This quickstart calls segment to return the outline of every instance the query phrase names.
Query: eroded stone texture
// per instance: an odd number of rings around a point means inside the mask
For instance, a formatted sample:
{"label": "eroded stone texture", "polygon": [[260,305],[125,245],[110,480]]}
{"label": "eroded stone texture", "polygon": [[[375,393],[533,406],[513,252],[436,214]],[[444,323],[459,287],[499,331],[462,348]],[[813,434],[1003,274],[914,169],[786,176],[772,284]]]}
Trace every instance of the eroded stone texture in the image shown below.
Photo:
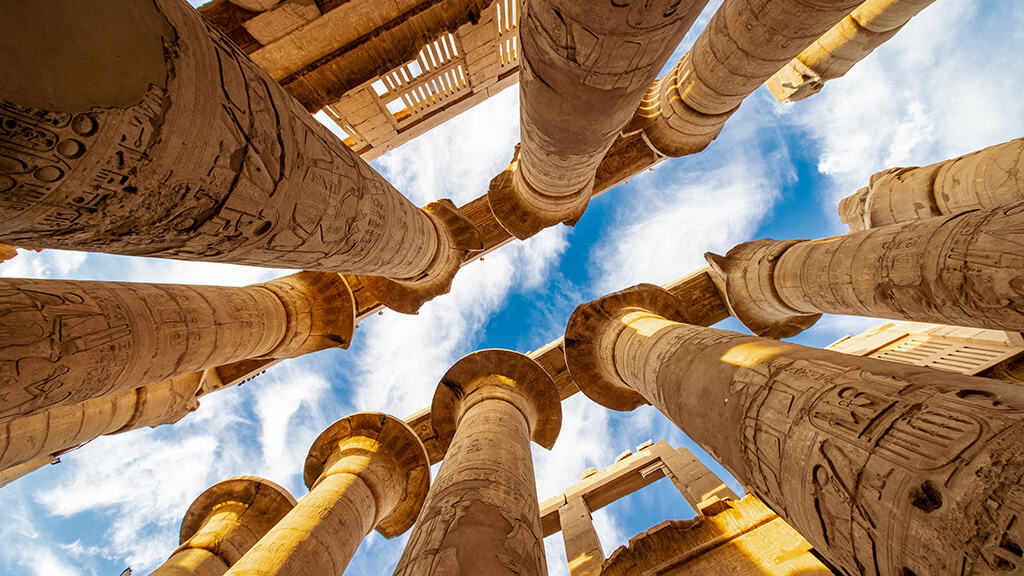
{"label": "eroded stone texture", "polygon": [[765,84],[779,102],[792,102],[802,100],[820,91],[826,81],[841,77],[847,73],[853,66],[895,35],[910,19],[932,4],[935,0],[867,0],[772,76]]}
{"label": "eroded stone texture", "polygon": [[262,478],[244,476],[229,479],[214,485],[199,496],[186,513],[180,532],[180,546],[165,563],[152,572],[151,576],[220,576],[292,509],[297,502],[284,488]]}
{"label": "eroded stone texture", "polygon": [[608,378],[589,380],[583,391],[601,403],[605,395],[590,392],[602,388],[629,390],[652,404],[731,471],[738,480],[802,534],[835,565],[849,573],[887,576],[965,574],[991,574],[1024,568],[1017,543],[1024,535],[1017,519],[1024,511],[1024,454],[1018,449],[1024,439],[1024,389],[1014,384],[898,364],[671,321],[664,316],[675,312],[620,305],[651,300],[652,287],[636,287],[578,307],[568,323],[566,357],[571,373],[581,364],[586,375],[598,363]]}
{"label": "eroded stone texture", "polygon": [[518,238],[527,238],[544,228],[563,221],[574,221],[581,216],[593,191],[595,170],[648,88],[705,5],[707,0],[662,0],[639,2],[598,1],[581,3],[562,0],[525,0],[520,28],[522,59],[520,69],[521,114],[521,147],[512,184],[492,191],[489,198],[493,210],[501,225]]}
{"label": "eroded stone texture", "polygon": [[15,3],[6,7],[0,33],[5,40],[1,67],[19,73],[0,76],[0,241],[11,244],[375,275],[404,279],[420,277],[447,248],[431,218],[411,203],[307,113],[267,75],[185,3],[178,0],[92,2],[77,0],[56,4]]}
{"label": "eroded stone texture", "polygon": [[993,210],[979,211],[914,221],[812,241],[781,242],[765,239],[738,245],[723,257],[707,254],[724,282],[729,303],[739,319],[755,333],[775,337],[791,336],[814,322],[821,313],[855,315],[1024,332],[1024,250],[1020,241],[1024,223],[1024,202]]}
{"label": "eroded stone texture", "polygon": [[256,357],[290,357],[331,347],[348,347],[354,327],[352,293],[338,274],[303,272],[269,282],[244,288],[158,284],[24,279],[0,279],[0,422],[131,389],[208,368]]}
{"label": "eroded stone texture", "polygon": [[839,212],[842,221],[849,226],[851,231],[856,231],[942,215],[949,215],[977,209],[992,209],[1024,200],[1024,137],[993,146],[956,158],[922,167],[891,168],[872,175],[868,186],[840,201]]}
{"label": "eroded stone texture", "polygon": [[845,17],[862,0],[785,0],[752,3],[745,0],[725,0],[692,47],[671,72],[654,82],[626,130],[642,130],[651,146],[663,155],[680,156],[700,152],[716,138],[725,122],[745,98],[823,33]]}
{"label": "eroded stone texture", "polygon": [[542,576],[547,574],[530,445],[531,439],[550,450],[561,426],[561,406],[555,384],[539,365],[522,354],[503,350],[484,350],[464,357],[447,372],[436,390],[430,416],[440,441],[449,448],[394,574],[398,576],[455,575]]}
{"label": "eroded stone texture", "polygon": [[637,576],[651,574],[662,576],[702,576],[708,574],[728,574],[732,576],[833,576],[833,572],[810,553],[811,546],[804,538],[755,497],[749,495],[744,498],[721,503],[707,515],[688,520],[663,522],[631,538],[628,544],[615,550],[601,573],[605,576]]}
{"label": "eroded stone texture", "polygon": [[361,541],[374,528],[385,537],[392,538],[408,530],[419,512],[429,487],[429,467],[423,446],[416,434],[402,421],[383,413],[356,413],[337,421],[316,439],[306,459],[305,480],[310,492],[226,573],[232,576],[278,575],[335,576],[342,574]]}

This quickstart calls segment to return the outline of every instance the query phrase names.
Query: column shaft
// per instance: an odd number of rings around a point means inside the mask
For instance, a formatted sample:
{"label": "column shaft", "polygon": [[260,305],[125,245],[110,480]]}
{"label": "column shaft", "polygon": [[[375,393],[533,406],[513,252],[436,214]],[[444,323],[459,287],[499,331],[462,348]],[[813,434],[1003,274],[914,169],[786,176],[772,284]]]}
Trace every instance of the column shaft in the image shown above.
{"label": "column shaft", "polygon": [[203,549],[186,548],[176,552],[162,565],[149,575],[152,576],[222,576],[228,568],[227,564],[215,554]]}
{"label": "column shaft", "polygon": [[1024,451],[1024,391],[1017,385],[802,347],[788,343],[666,321],[648,313],[622,317],[628,328],[619,333],[614,365],[625,384],[637,391],[726,466],[742,484],[773,508],[837,566],[850,573],[890,576],[988,573],[992,566],[1013,570],[1024,567],[1017,543],[1024,532],[1015,520],[1024,510]]}
{"label": "column shaft", "polygon": [[707,0],[578,3],[564,0],[525,0],[520,28],[522,51],[520,78],[521,108],[521,149],[514,182],[514,206],[508,206],[492,194],[492,207],[501,224],[516,236],[526,237],[560,221],[575,220],[583,213],[592,190],[597,167],[650,85],[705,5]]}
{"label": "column shaft", "polygon": [[296,507],[273,528],[240,560],[226,573],[231,576],[255,576],[303,574],[336,576],[342,573],[364,537],[372,530],[377,512],[372,491],[362,479],[351,473],[330,474],[318,483],[310,493],[300,499]]}
{"label": "column shaft", "polygon": [[842,221],[855,231],[941,215],[950,215],[978,209],[992,209],[1024,200],[1024,138],[1019,138],[952,159],[921,167],[892,168],[872,175],[869,186],[840,201],[839,212]]}
{"label": "column shaft", "polygon": [[68,249],[411,278],[422,275],[443,247],[436,225],[308,113],[271,78],[181,0],[91,2],[76,0],[55,5],[15,4],[7,8],[0,35],[11,40],[0,54],[0,68],[11,72],[0,79],[0,241],[19,246]]}
{"label": "column shaft", "polygon": [[467,408],[459,423],[453,439],[394,574],[398,576],[423,576],[434,575],[543,576],[547,574],[530,445],[530,428],[521,410],[506,400],[492,398],[482,400]]}
{"label": "column shaft", "polygon": [[790,102],[802,100],[820,91],[825,82],[845,75],[853,66],[895,35],[909,20],[931,4],[935,0],[867,0],[824,34],[769,79],[765,84],[779,102]]}
{"label": "column shaft", "polygon": [[726,0],[716,12],[693,46],[671,72],[653,84],[630,124],[630,130],[642,129],[653,147],[664,155],[678,156],[700,152],[717,136],[725,122],[745,98],[801,51],[848,14],[861,0],[824,0],[813,2],[802,0],[785,0],[751,3],[746,0]]}
{"label": "column shaft", "polygon": [[590,510],[582,497],[576,497],[568,500],[565,505],[558,510],[561,531],[565,547],[566,557],[568,562],[570,576],[599,576],[602,564],[605,559],[599,537],[594,527]]}

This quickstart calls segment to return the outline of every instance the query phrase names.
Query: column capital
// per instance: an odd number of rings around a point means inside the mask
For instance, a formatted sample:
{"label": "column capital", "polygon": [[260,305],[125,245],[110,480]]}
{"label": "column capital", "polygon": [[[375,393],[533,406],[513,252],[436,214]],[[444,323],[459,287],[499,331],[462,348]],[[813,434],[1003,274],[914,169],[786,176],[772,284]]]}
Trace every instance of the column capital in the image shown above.
{"label": "column capital", "polygon": [[336,273],[304,271],[257,285],[268,290],[280,299],[285,308],[287,321],[285,335],[277,346],[265,356],[272,358],[290,358],[330,348],[347,349],[352,340],[355,328],[355,301],[352,291],[342,276]]}
{"label": "column capital", "polygon": [[559,434],[562,418],[560,397],[556,386],[549,374],[535,361],[520,353],[499,349],[486,349],[467,355],[454,364],[443,377],[435,392],[431,409],[431,418],[438,444],[447,449],[454,437],[459,420],[467,407],[490,397],[506,399],[522,410],[529,426],[532,440],[543,447],[551,450]]}
{"label": "column capital", "polygon": [[759,336],[779,339],[796,335],[811,326],[820,318],[821,314],[805,314],[787,305],[780,296],[774,282],[776,264],[787,249],[806,240],[796,240],[778,241],[770,239],[761,239],[737,245],[722,256],[708,252],[705,256],[715,275],[725,284],[724,297],[731,313],[753,332]]}
{"label": "column capital", "polygon": [[400,313],[415,314],[424,303],[438,296],[448,293],[455,276],[470,252],[483,250],[483,240],[474,223],[448,198],[429,203],[422,208],[437,229],[439,241],[438,251],[427,270],[418,277],[409,279],[397,279],[378,276],[362,276],[361,280],[366,288],[381,304]]}
{"label": "column capital", "polygon": [[[240,476],[221,481],[204,491],[190,506],[182,521],[179,538],[180,548],[195,548],[204,549],[218,556],[229,566],[235,563],[264,534],[268,531],[295,506],[296,500],[286,489],[266,479],[250,476]],[[230,503],[236,503],[245,508],[238,511],[238,523],[232,523],[210,530],[203,530],[204,526],[217,511]]]}
{"label": "column capital", "polygon": [[571,376],[585,395],[606,408],[622,411],[629,411],[648,403],[641,395],[626,384],[616,371],[613,360],[613,352],[616,336],[627,327],[621,320],[623,315],[630,312],[651,312],[674,322],[689,322],[687,310],[678,299],[662,287],[651,284],[639,284],[578,306],[573,312],[568,322],[564,339],[566,365]]}
{"label": "column capital", "polygon": [[426,497],[430,482],[429,463],[425,449],[416,433],[400,419],[379,412],[362,412],[338,420],[320,434],[310,449],[305,462],[304,477],[307,487],[312,491],[319,481],[333,474],[346,473],[358,476],[370,487],[376,501],[376,530],[386,538],[393,538],[405,532],[413,525]]}

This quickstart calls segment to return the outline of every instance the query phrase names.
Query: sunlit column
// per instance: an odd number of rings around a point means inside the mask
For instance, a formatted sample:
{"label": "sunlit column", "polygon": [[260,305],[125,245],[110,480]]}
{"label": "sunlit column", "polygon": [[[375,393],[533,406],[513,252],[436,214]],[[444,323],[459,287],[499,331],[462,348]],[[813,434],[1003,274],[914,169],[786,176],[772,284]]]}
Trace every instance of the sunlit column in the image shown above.
{"label": "sunlit column", "polygon": [[805,536],[830,562],[847,573],[889,576],[992,573],[993,565],[1009,571],[1024,569],[1018,546],[1024,530],[1017,520],[1024,510],[1024,388],[1014,384],[803,347],[794,344],[676,322],[681,310],[661,288],[644,284],[579,306],[570,319],[565,336],[567,367],[585,395],[615,410],[649,402],[719,461],[747,488]]}
{"label": "sunlit column", "polygon": [[226,573],[232,576],[302,575],[307,576],[340,576],[363,539],[374,528],[386,538],[392,538],[405,532],[413,524],[426,496],[429,485],[429,466],[426,453],[418,436],[402,421],[389,415],[368,412],[355,414],[337,421],[316,439],[306,459],[305,480],[310,492],[301,498],[296,506]]}
{"label": "sunlit column", "polygon": [[734,315],[756,334],[779,338],[793,335],[815,322],[821,313],[865,316],[1024,332],[1024,255],[1019,232],[1024,224],[1024,202],[997,209],[919,220],[811,241],[777,241],[766,239],[737,245],[724,256],[706,255],[725,285],[726,297]]}
{"label": "sunlit column", "polygon": [[876,173],[870,179],[869,185],[840,201],[839,214],[843,222],[856,231],[942,215],[950,215],[978,209],[992,209],[1024,200],[1024,137],[996,145],[956,158],[921,167],[893,168]]}
{"label": "sunlit column", "polygon": [[669,156],[681,156],[701,151],[716,138],[725,123],[744,99],[821,35],[847,15],[862,0],[782,0],[752,3],[746,0],[725,0],[696,40],[692,49],[683,56],[673,70],[652,85],[626,131],[642,130],[650,144],[660,153]]}
{"label": "sunlit column", "polygon": [[347,347],[354,329],[354,305],[350,289],[338,274],[303,272],[265,283],[241,288],[183,285],[31,279],[0,279],[0,422],[128,390],[232,362],[259,357],[287,358],[331,347]]}
{"label": "sunlit column", "polygon": [[592,194],[597,166],[682,38],[708,0],[659,0],[640,2],[577,2],[565,0],[524,0],[519,32],[523,52],[520,61],[521,143],[512,180],[490,190],[487,198],[498,222],[515,237],[525,238],[562,221],[575,222],[582,214]]}
{"label": "sunlit column", "polygon": [[[56,248],[385,276],[405,281],[421,280],[451,255],[452,242],[434,217],[416,207],[316,120],[260,68],[183,1],[73,0],[57,3],[14,2],[5,7],[0,34],[9,40],[0,56],[0,158],[0,242],[35,248]],[[270,6],[269,0],[247,0],[241,4]]]}
{"label": "sunlit column", "polygon": [[284,488],[262,478],[244,476],[229,479],[216,484],[201,494],[188,510],[182,523],[180,534],[180,546],[163,565],[152,572],[150,576],[220,576],[294,507],[296,501]]}
{"label": "sunlit column", "polygon": [[544,369],[525,355],[505,350],[486,350],[467,355],[448,370],[435,392],[431,410],[431,421],[440,445],[450,445],[394,575],[399,576],[480,576],[543,576],[547,573],[530,444],[531,440],[550,450],[561,427],[561,406],[556,386]]}
{"label": "sunlit column", "polygon": [[593,523],[590,511],[583,497],[576,497],[567,500],[565,505],[558,510],[560,524],[570,576],[598,576],[601,571],[601,566],[605,559],[599,538]]}
{"label": "sunlit column", "polygon": [[826,81],[841,77],[874,50],[890,39],[912,18],[936,0],[867,0],[803,51],[767,81],[766,85],[779,102],[792,102],[802,100],[820,91]]}

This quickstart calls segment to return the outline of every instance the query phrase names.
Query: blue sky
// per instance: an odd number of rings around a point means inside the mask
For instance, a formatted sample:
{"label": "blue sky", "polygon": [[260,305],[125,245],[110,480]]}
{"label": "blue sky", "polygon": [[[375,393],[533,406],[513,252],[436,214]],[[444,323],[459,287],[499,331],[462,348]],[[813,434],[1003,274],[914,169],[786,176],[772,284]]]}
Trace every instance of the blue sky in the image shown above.
{"label": "blue sky", "polygon": [[[821,94],[794,105],[778,105],[762,87],[745,102],[718,139],[701,155],[667,161],[594,200],[576,228],[550,228],[529,241],[511,244],[460,271],[451,293],[428,304],[416,317],[387,312],[362,322],[351,349],[327,351],[282,363],[248,384],[205,397],[199,410],[177,424],[100,439],[0,491],[0,574],[117,575],[129,564],[140,574],[153,569],[175,548],[181,515],[198,493],[219,480],[239,474],[266,476],[302,496],[301,468],[306,451],[317,434],[336,419],[358,410],[380,410],[404,417],[428,404],[439,377],[462,355],[489,346],[528,352],[560,336],[573,307],[582,302],[638,282],[663,283],[702,267],[704,251],[724,252],[739,242],[764,237],[800,239],[842,233],[835,211],[838,199],[866,184],[871,173],[887,167],[931,163],[1021,136],[1024,131],[1024,4],[1006,1],[939,0],[844,78],[829,83]],[[488,180],[506,165],[518,136],[518,90],[513,88],[376,161],[373,165],[418,205],[445,196],[461,204],[486,192]],[[589,466],[605,467],[621,452],[650,439],[694,447],[668,420],[649,407],[630,413],[609,412],[578,395],[565,402],[563,429],[553,452],[534,448],[540,498],[556,495]],[[245,285],[283,275],[284,271],[55,251],[24,253],[0,266],[0,276]],[[661,520],[693,515],[671,485],[665,480],[594,515],[606,553]],[[347,573],[388,574],[397,560],[406,537],[388,541],[374,534],[365,540]],[[819,347],[879,322],[870,319],[827,316],[795,341]],[[560,535],[546,540],[550,575],[567,574]],[[672,60],[684,53],[719,3],[712,1]],[[729,319],[721,327],[744,330]]]}

